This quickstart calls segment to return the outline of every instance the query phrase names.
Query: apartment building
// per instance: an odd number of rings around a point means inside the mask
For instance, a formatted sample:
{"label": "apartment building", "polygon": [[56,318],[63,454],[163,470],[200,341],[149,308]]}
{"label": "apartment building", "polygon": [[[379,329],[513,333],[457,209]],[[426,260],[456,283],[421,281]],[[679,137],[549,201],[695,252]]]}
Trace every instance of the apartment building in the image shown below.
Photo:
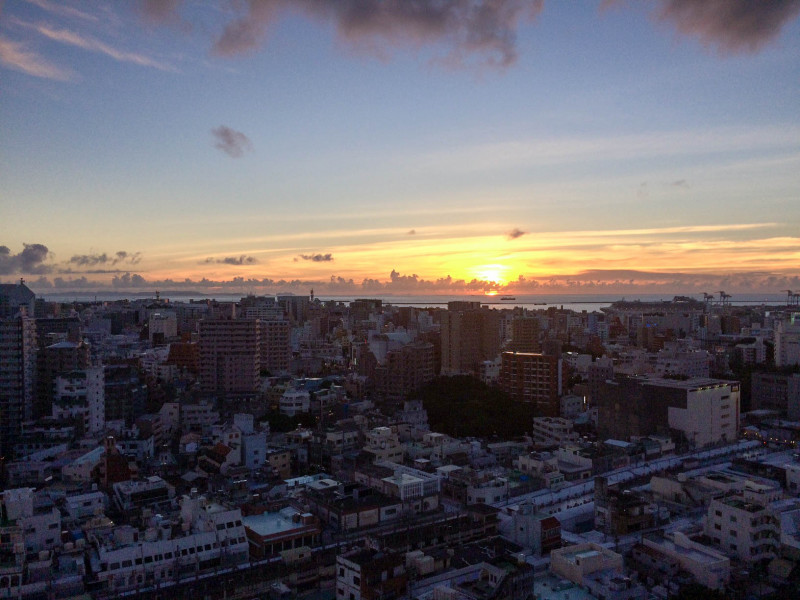
{"label": "apartment building", "polygon": [[500,388],[513,399],[534,405],[536,416],[558,417],[560,413],[560,398],[563,393],[566,380],[566,372],[563,367],[562,359],[556,356],[532,353],[502,352],[501,359]]}

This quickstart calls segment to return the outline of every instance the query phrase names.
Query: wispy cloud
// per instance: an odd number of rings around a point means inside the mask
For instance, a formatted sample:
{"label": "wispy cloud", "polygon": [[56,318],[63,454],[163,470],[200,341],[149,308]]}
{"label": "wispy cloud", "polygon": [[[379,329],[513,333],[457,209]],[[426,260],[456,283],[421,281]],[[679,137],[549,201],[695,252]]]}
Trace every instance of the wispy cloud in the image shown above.
{"label": "wispy cloud", "polygon": [[105,55],[117,61],[131,63],[139,66],[153,68],[164,71],[176,71],[175,67],[139,53],[122,51],[106,43],[91,36],[64,29],[58,29],[42,23],[26,23],[19,21],[21,25],[31,28],[46,38],[56,42],[80,48],[84,50]]}
{"label": "wispy cloud", "polygon": [[99,20],[97,16],[80,10],[62,3],[57,4],[48,0],[25,0],[30,4],[34,5],[47,12],[58,16],[81,19],[85,21],[98,22]]}
{"label": "wispy cloud", "polygon": [[796,151],[800,128],[794,124],[781,127],[726,128],[705,130],[669,131],[655,131],[636,134],[603,137],[559,138],[482,143],[454,148],[450,147],[408,159],[411,165],[425,171],[466,171],[520,168],[534,165],[538,167],[561,164],[599,162],[678,156],[699,156],[710,154],[773,150]]}
{"label": "wispy cloud", "polygon": [[510,239],[516,239],[525,235],[526,235],[527,232],[523,231],[518,228],[514,228],[514,229],[510,231],[506,234],[509,240]]}
{"label": "wispy cloud", "polygon": [[211,130],[212,135],[215,141],[214,146],[218,149],[232,157],[237,158],[242,157],[245,151],[251,151],[253,148],[250,139],[243,133],[232,129],[224,125]]}
{"label": "wispy cloud", "polygon": [[71,70],[55,65],[35,52],[27,48],[25,44],[0,36],[0,63],[15,70],[37,77],[62,81],[68,81],[74,78],[74,74]]}

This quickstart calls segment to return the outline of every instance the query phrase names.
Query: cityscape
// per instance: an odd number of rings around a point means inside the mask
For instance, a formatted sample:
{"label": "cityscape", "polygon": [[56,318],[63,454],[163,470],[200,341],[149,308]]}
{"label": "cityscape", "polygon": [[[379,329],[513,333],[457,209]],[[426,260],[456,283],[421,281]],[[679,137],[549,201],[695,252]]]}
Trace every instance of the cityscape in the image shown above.
{"label": "cityscape", "polygon": [[0,599],[39,600],[257,600],[775,600],[800,598],[800,37],[800,0],[652,0],[648,2],[519,0],[136,0],[18,0],[0,5],[0,461]]}

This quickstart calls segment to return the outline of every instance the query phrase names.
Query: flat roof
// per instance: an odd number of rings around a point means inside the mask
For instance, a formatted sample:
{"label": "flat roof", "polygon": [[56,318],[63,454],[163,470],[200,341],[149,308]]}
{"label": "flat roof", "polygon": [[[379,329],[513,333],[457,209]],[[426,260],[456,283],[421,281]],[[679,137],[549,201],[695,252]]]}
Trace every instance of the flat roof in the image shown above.
{"label": "flat roof", "polygon": [[287,532],[305,527],[302,523],[295,523],[290,516],[281,511],[276,513],[265,512],[259,515],[243,516],[242,523],[248,528],[258,535],[264,537]]}

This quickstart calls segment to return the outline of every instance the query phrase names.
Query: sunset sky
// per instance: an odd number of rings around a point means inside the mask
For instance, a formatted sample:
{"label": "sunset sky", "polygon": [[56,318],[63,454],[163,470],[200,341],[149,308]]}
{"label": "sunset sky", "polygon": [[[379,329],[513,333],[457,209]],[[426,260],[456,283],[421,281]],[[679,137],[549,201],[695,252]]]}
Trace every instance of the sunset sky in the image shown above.
{"label": "sunset sky", "polygon": [[775,293],[800,287],[800,1],[672,0],[591,2],[512,0],[322,0],[87,2],[11,0],[0,5],[0,282],[25,279],[34,291],[188,289],[243,292],[393,293],[616,291],[693,293],[723,289]]}

